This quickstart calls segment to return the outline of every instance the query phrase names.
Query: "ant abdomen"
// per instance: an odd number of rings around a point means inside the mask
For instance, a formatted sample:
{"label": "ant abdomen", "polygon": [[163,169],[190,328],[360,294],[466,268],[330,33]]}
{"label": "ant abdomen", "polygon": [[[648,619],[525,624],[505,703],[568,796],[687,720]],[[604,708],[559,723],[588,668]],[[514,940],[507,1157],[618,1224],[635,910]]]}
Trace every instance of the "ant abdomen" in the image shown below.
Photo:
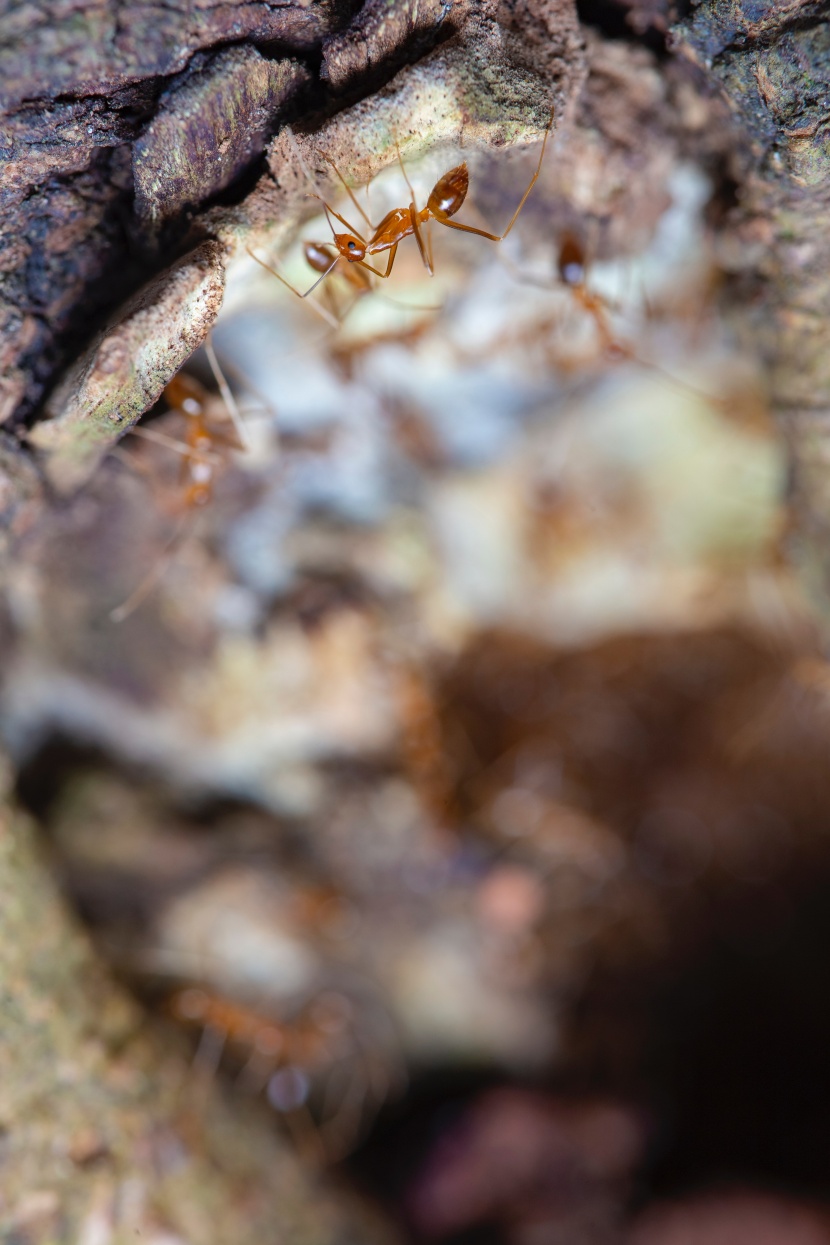
{"label": "ant abdomen", "polygon": [[428,199],[428,212],[437,218],[450,217],[456,214],[464,203],[468,191],[469,181],[468,166],[464,163],[445,173],[436,183]]}

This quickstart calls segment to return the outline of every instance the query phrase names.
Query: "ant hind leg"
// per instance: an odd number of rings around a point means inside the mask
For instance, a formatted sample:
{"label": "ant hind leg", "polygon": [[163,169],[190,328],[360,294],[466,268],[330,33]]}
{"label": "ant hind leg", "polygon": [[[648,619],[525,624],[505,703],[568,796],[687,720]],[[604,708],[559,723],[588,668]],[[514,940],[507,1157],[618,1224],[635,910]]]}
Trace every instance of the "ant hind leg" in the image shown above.
{"label": "ant hind leg", "polygon": [[443,212],[434,212],[434,218],[441,224],[454,229],[483,237],[494,242],[501,242],[507,238],[520,214],[540,174],[548,140],[552,128],[554,117],[554,110],[552,108],[549,121],[544,134],[538,162],[532,177],[518,205],[505,230],[500,236],[483,229],[453,221]]}
{"label": "ant hind leg", "polygon": [[212,373],[216,382],[240,443],[240,449],[251,450],[251,441],[246,427],[235,398],[218,362],[210,334],[208,334],[204,344],[205,353]]}

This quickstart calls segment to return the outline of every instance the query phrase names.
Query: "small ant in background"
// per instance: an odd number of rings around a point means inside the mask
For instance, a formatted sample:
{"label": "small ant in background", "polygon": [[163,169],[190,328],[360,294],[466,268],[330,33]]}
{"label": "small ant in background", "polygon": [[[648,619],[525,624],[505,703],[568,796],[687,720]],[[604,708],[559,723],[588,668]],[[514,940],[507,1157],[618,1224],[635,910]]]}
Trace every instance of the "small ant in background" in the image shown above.
{"label": "small ant in background", "polygon": [[[587,281],[588,262],[585,247],[575,235],[566,232],[560,241],[557,260],[558,275],[561,283],[569,290],[578,307],[592,320],[595,327],[599,356],[609,362],[630,362],[662,377],[680,389],[717,407],[725,409],[723,399],[681,379],[660,363],[642,356],[632,344],[614,333],[610,320],[613,307],[605,297],[589,287]],[[643,295],[643,302],[646,318],[653,319],[654,312]],[[699,328],[701,307],[696,308]]]}
{"label": "small ant in background", "polygon": [[566,233],[560,242],[557,260],[558,275],[560,280],[570,291],[578,306],[590,316],[595,325],[601,353],[607,356],[621,358],[630,356],[630,348],[623,344],[614,336],[609,323],[609,305],[603,297],[589,288],[586,281],[587,271],[587,256],[582,243],[572,234]]}
{"label": "small ant in background", "polygon": [[176,529],[155,564],[125,601],[110,612],[111,621],[121,623],[145,600],[165,571],[173,553],[180,543],[197,510],[206,506],[212,499],[217,472],[227,465],[229,453],[250,449],[250,440],[234,397],[218,363],[212,346],[209,341],[205,346],[206,355],[220,391],[225,423],[230,422],[233,432],[217,426],[217,399],[193,376],[183,371],[176,374],[163,390],[162,397],[170,413],[185,420],[184,435],[179,439],[152,427],[136,426],[129,431],[132,436],[159,445],[181,457],[177,489],[170,507],[179,519]]}
{"label": "small ant in background", "polygon": [[369,1120],[403,1079],[392,1052],[375,1050],[371,1033],[361,1033],[359,1010],[346,995],[335,989],[323,990],[291,1016],[282,1018],[221,996],[204,985],[190,985],[172,992],[166,1004],[173,1019],[200,1034],[194,1058],[195,1074],[212,1079],[227,1055],[226,1066],[236,1066],[238,1086],[245,1092],[266,1097],[310,1159],[330,1163],[341,1160],[356,1146]]}
{"label": "small ant in background", "polygon": [[[417,209],[415,194],[398,148],[398,159],[410,196],[409,206],[392,209],[375,227],[332,160],[325,156],[356,208],[372,232],[368,240],[318,194],[310,195],[322,202],[332,234],[332,240],[336,253],[332,256],[330,243],[306,243],[306,261],[320,274],[306,292],[301,292],[276,270],[269,267],[248,248],[251,257],[276,276],[298,297],[306,298],[336,269],[345,274],[353,285],[357,285],[355,269],[386,280],[391,275],[399,244],[407,237],[414,235],[422,261],[430,276],[434,275],[434,262],[430,232],[426,231],[426,243],[421,231],[433,220],[449,228],[476,235],[497,243],[507,238],[520,214],[540,174],[548,139],[553,125],[554,113],[553,108],[544,134],[537,166],[505,230],[499,235],[478,227],[452,220],[464,204],[469,189],[469,171],[465,162],[448,171],[435,183],[424,208]],[[385,272],[369,263],[366,258],[388,252]],[[346,233],[337,233],[331,217],[345,227]]]}
{"label": "small ant in background", "polygon": [[[593,328],[593,338],[589,343],[578,333],[563,333],[565,321],[561,314],[540,320],[534,338],[546,344],[545,358],[559,370],[566,373],[599,363],[630,363],[660,375],[680,388],[711,402],[717,401],[714,395],[705,392],[673,375],[669,369],[641,354],[628,334],[620,335],[612,322],[623,309],[590,285],[588,279],[589,263],[586,245],[574,232],[566,231],[560,236],[555,253],[555,279],[552,283],[517,271],[512,265],[507,264],[519,281],[552,293],[558,288],[566,290],[572,302]],[[637,333],[640,315],[647,321],[654,320],[655,312],[644,291],[639,299],[629,300],[636,319],[630,327],[632,333]],[[513,335],[513,340],[524,344],[528,339],[527,331],[523,329]],[[583,348],[574,348],[574,335]]]}

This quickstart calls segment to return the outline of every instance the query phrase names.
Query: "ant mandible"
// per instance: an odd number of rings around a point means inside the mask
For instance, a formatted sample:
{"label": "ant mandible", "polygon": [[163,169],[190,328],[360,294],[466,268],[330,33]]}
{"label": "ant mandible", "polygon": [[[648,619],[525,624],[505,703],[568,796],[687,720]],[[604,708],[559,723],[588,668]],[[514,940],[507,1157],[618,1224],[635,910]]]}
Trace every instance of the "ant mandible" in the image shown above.
{"label": "ant mandible", "polygon": [[[391,275],[399,244],[406,237],[414,235],[421,258],[430,275],[434,275],[434,264],[430,234],[425,245],[421,230],[431,220],[450,228],[480,236],[497,243],[508,237],[540,174],[548,138],[553,125],[554,112],[553,108],[544,134],[538,162],[532,177],[504,232],[498,235],[477,227],[452,220],[465,202],[469,186],[469,175],[466,161],[445,173],[435,184],[423,209],[417,209],[414,192],[398,148],[398,159],[411,196],[409,206],[392,209],[375,228],[332,160],[325,156],[360,214],[374,232],[368,241],[340,214],[318,195],[311,195],[323,203],[337,252],[332,259],[328,243],[306,243],[306,260],[320,275],[308,290],[300,292],[274,269],[270,269],[248,249],[250,256],[274,274],[299,297],[307,298],[341,261],[384,279]],[[385,272],[368,263],[366,257],[385,252],[389,253]],[[341,269],[355,286],[363,283],[355,270]],[[332,216],[346,228],[346,233],[336,233]]]}

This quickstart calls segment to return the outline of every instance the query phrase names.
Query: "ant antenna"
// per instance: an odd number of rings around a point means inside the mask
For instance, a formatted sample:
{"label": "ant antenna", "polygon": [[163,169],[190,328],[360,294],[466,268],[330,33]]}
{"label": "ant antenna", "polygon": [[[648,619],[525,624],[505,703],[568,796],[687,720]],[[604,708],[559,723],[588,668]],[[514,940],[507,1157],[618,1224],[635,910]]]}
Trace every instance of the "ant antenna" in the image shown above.
{"label": "ant antenna", "polygon": [[[297,296],[304,299],[310,295],[332,271],[338,262],[339,255],[335,256],[331,264],[312,285],[307,291],[303,292],[296,289],[276,268],[268,264],[255,254],[247,245],[246,250],[250,257],[268,272],[277,279]],[[340,327],[339,321],[319,303],[314,299],[310,299],[309,305],[314,308],[321,317],[328,323],[330,327],[336,330]]]}
{"label": "ant antenna", "polygon": [[368,226],[370,230],[374,229],[372,222],[359,203],[351,188],[348,184],[337,166],[331,158],[326,153],[320,153],[322,158],[331,166],[348,195]]}

